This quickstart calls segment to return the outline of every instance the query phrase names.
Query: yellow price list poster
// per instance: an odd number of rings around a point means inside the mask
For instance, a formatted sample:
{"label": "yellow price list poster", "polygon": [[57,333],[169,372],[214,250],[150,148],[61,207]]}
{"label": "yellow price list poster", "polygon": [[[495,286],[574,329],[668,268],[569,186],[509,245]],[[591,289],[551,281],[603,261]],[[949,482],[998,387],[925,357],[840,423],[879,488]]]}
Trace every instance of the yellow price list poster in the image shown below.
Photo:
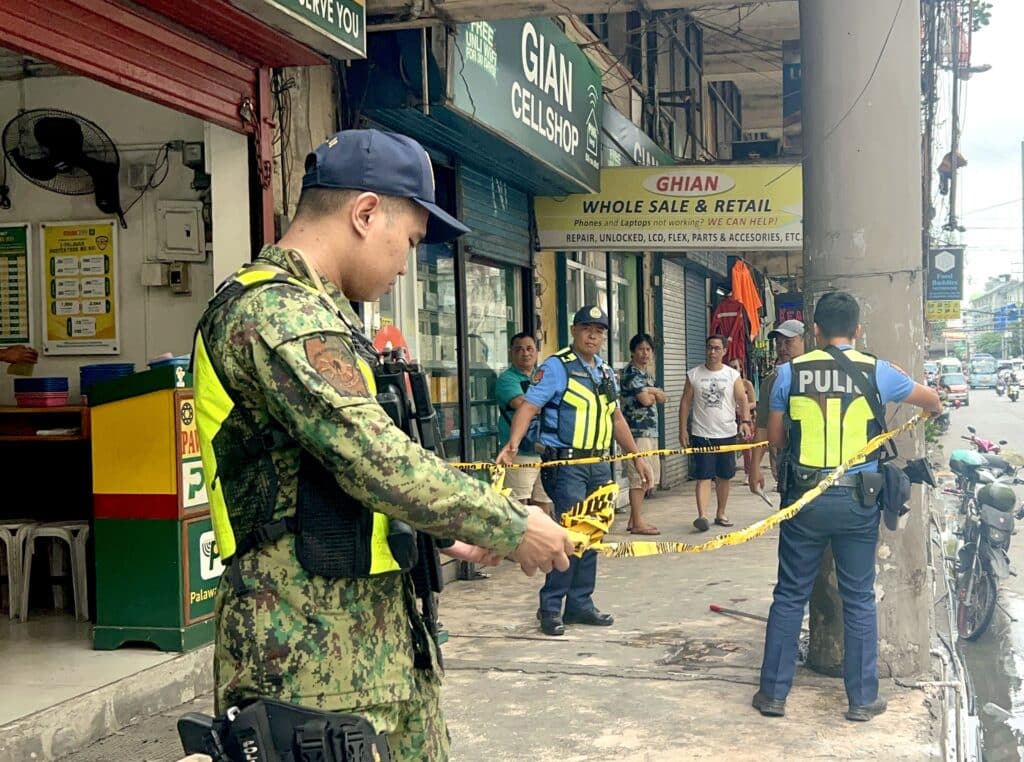
{"label": "yellow price list poster", "polygon": [[31,237],[29,224],[5,224],[0,227],[0,346],[19,344],[31,344],[30,317],[30,251]]}
{"label": "yellow price list poster", "polygon": [[926,303],[926,316],[929,321],[935,321],[956,320],[961,318],[961,304],[959,300],[928,300]]}
{"label": "yellow price list poster", "polygon": [[44,355],[95,355],[116,354],[120,353],[117,287],[117,226],[112,220],[41,224],[43,276],[42,280],[46,330],[43,345]]}

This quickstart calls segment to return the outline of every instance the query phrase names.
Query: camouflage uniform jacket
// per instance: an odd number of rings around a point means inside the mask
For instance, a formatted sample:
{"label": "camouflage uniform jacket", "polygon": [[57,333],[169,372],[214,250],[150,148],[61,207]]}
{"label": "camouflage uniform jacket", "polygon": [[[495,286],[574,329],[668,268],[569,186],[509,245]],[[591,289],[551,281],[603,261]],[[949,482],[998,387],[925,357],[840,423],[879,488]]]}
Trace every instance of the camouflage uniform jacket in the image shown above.
{"label": "camouflage uniform jacket", "polygon": [[[236,404],[245,407],[256,420],[281,427],[294,442],[271,450],[275,474],[221,473],[219,479],[243,479],[243,490],[264,490],[276,481],[275,519],[294,513],[301,447],[306,449],[334,473],[342,489],[368,507],[440,537],[458,538],[505,555],[515,550],[526,529],[526,509],[483,483],[458,472],[411,441],[369,394],[357,365],[351,335],[362,326],[343,294],[326,279],[323,283],[345,320],[307,289],[285,284],[253,287],[205,318],[207,348]],[[295,557],[293,536],[289,534],[236,560],[244,589],[236,590],[226,574],[219,585],[216,615],[215,684],[218,711],[245,697],[264,696],[335,710],[349,710],[409,699],[413,691],[413,649],[407,604],[408,577],[394,574],[361,579],[330,579],[308,575]],[[287,268],[287,253],[268,245],[259,259]]]}

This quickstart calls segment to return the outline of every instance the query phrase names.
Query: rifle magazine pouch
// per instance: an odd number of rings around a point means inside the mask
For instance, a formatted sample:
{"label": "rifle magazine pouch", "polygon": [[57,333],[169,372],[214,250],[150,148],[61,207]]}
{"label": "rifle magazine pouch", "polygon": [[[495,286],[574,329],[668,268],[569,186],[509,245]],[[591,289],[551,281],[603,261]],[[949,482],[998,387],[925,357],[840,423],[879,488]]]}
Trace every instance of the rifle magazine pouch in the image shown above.
{"label": "rifle magazine pouch", "polygon": [[296,514],[295,547],[299,562],[309,574],[331,578],[364,578],[369,576],[371,564],[371,540],[373,529],[373,514],[343,491],[334,478],[315,458],[303,451],[300,462]]}
{"label": "rifle magazine pouch", "polygon": [[858,484],[855,491],[860,503],[865,507],[877,506],[879,501],[884,484],[884,478],[881,473],[873,472],[862,472],[858,474]]}

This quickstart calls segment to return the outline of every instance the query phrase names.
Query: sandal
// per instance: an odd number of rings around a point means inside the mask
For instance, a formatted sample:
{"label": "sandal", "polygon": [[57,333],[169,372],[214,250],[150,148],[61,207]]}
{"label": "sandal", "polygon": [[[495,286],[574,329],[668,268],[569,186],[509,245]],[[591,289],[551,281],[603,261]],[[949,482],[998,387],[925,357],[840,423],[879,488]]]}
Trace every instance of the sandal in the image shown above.
{"label": "sandal", "polygon": [[734,522],[723,516],[724,517],[715,517],[714,523],[719,526],[728,527],[734,526]]}
{"label": "sandal", "polygon": [[660,535],[660,530],[652,525],[644,528],[640,528],[628,527],[627,532],[638,535]]}
{"label": "sandal", "polygon": [[706,517],[699,517],[693,521],[693,525],[699,532],[703,532],[707,531],[709,527],[709,523]]}

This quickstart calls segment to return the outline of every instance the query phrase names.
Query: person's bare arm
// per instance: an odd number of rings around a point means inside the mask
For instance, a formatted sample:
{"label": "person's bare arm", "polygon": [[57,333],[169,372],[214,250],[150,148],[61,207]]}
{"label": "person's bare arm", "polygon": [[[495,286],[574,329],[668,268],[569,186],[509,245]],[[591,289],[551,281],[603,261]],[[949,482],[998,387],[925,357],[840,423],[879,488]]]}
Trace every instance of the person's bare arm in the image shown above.
{"label": "person's bare arm", "polygon": [[768,440],[772,446],[780,449],[785,447],[787,443],[787,435],[785,429],[784,419],[785,413],[782,411],[770,411],[768,422]]}
{"label": "person's bare arm", "polygon": [[525,397],[520,397],[520,403],[517,408],[510,426],[510,435],[507,444],[498,454],[496,461],[500,464],[508,465],[514,462],[514,458],[533,418],[540,412],[541,408],[525,400]]}
{"label": "person's bare arm", "polygon": [[902,402],[908,402],[930,412],[937,414],[942,413],[942,406],[937,392],[933,389],[916,382],[911,392]]}
{"label": "person's bare arm", "polygon": [[685,448],[689,446],[689,435],[687,426],[693,402],[693,393],[692,384],[688,379],[680,402],[679,415],[679,432],[681,446]]}

